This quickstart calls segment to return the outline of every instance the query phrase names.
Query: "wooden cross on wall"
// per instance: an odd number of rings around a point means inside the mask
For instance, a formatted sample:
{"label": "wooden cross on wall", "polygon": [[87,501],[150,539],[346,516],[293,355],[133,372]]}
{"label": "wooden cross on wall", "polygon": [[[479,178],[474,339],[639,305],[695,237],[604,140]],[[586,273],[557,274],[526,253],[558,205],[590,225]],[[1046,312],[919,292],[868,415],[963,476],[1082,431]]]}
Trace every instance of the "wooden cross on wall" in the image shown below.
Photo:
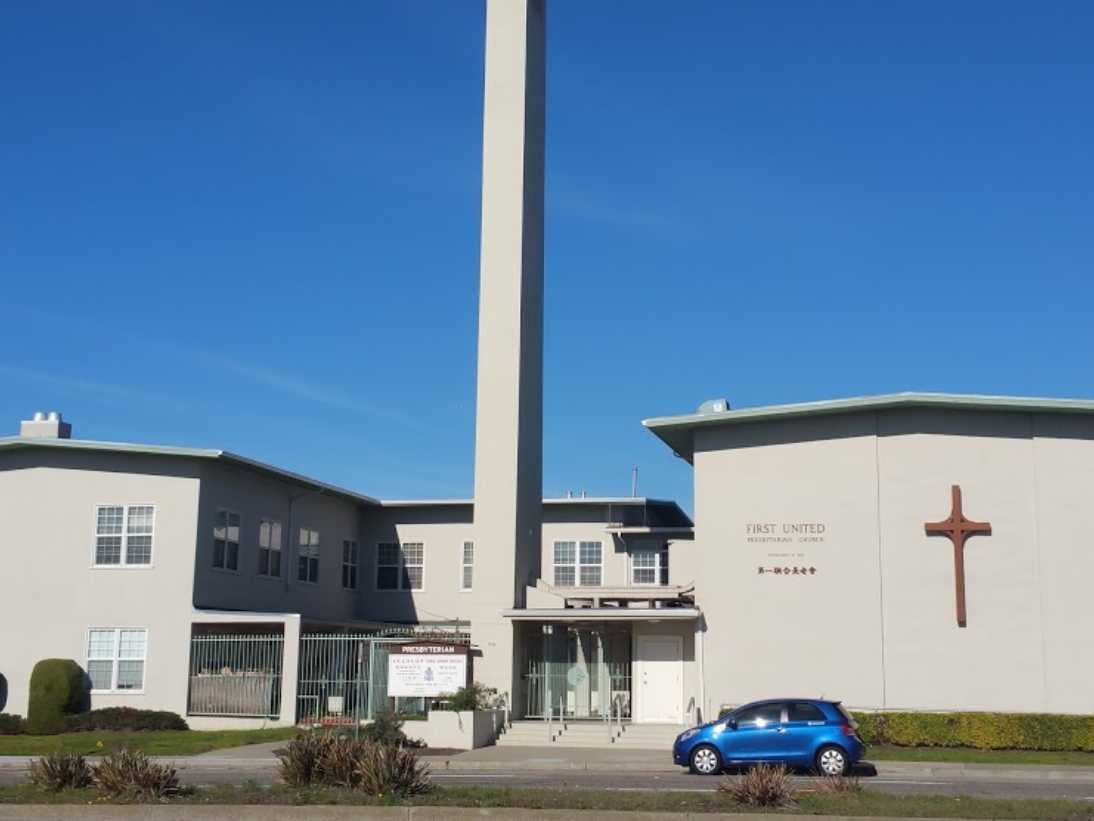
{"label": "wooden cross on wall", "polygon": [[952,507],[950,516],[943,521],[924,524],[927,535],[947,536],[952,542],[954,551],[957,625],[962,628],[967,626],[965,592],[964,547],[966,539],[971,535],[991,535],[991,524],[987,522],[976,522],[965,518],[962,508],[962,495],[960,486],[952,485]]}

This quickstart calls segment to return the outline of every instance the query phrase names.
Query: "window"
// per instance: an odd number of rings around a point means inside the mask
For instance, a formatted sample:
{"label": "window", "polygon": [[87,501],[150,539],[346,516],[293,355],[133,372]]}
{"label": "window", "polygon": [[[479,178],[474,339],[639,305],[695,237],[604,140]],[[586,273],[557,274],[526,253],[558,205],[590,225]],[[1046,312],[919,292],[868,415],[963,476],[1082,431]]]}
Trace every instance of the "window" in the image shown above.
{"label": "window", "polygon": [[562,541],[554,543],[554,585],[560,587],[585,586],[600,586],[602,582],[602,544],[598,541]]}
{"label": "window", "polygon": [[154,517],[154,505],[107,505],[96,508],[96,534],[94,560],[95,566],[138,566],[151,564]]}
{"label": "window", "polygon": [[573,587],[576,583],[576,572],[575,568],[576,556],[576,544],[572,542],[554,542],[554,585],[560,587]]}
{"label": "window", "polygon": [[143,689],[145,661],[147,650],[147,631],[142,629],[91,629],[88,635],[87,669],[92,691],[134,691]]}
{"label": "window", "polygon": [[319,532],[309,529],[301,528],[299,532],[298,553],[298,581],[318,584],[319,559],[320,553]]}
{"label": "window", "polygon": [[424,579],[424,544],[419,542],[409,543],[379,543],[377,553],[377,565],[376,590],[422,590]]}
{"label": "window", "polygon": [[668,546],[664,545],[657,549],[640,549],[633,551],[631,555],[632,585],[665,585],[669,584],[668,571]]}
{"label": "window", "polygon": [[468,591],[472,589],[473,579],[474,547],[474,543],[470,541],[463,542],[462,558],[461,590]]}
{"label": "window", "polygon": [[280,521],[266,520],[261,520],[259,528],[258,574],[263,576],[280,577],[281,573],[282,527]]}
{"label": "window", "polygon": [[343,540],[343,547],[342,583],[344,588],[356,591],[358,584],[358,561],[359,557],[358,542],[351,540]]}
{"label": "window", "polygon": [[213,567],[234,571],[238,571],[240,535],[240,514],[221,509],[217,513],[214,527],[213,542]]}
{"label": "window", "polygon": [[760,728],[781,723],[782,704],[776,703],[754,707],[743,711],[734,716],[739,726]]}
{"label": "window", "polygon": [[579,573],[581,586],[600,586],[602,579],[602,546],[600,541],[590,542],[582,541],[579,546],[579,554],[580,564]]}
{"label": "window", "polygon": [[788,722],[825,722],[826,718],[822,711],[815,705],[808,703],[790,703],[788,710]]}

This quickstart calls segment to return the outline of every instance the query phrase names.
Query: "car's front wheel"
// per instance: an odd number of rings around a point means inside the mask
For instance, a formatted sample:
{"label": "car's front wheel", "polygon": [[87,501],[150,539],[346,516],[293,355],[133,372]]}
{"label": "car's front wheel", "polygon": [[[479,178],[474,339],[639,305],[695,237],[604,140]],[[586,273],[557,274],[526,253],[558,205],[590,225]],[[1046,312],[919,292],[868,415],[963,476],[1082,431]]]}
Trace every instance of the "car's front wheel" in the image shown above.
{"label": "car's front wheel", "polygon": [[850,761],[845,751],[840,747],[833,745],[826,745],[817,752],[815,759],[815,767],[818,773],[824,776],[844,776],[850,771]]}
{"label": "car's front wheel", "polygon": [[704,744],[696,747],[690,755],[690,768],[693,773],[700,775],[715,775],[719,773],[722,765],[719,753],[713,746]]}

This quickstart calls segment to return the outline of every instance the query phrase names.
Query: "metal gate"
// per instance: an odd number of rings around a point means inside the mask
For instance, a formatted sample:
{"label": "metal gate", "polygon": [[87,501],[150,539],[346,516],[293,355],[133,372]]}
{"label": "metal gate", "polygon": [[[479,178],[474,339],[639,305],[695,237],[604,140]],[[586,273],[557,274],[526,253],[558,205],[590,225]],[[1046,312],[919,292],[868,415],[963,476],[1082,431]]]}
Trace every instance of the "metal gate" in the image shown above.
{"label": "metal gate", "polygon": [[[466,643],[470,637],[463,633],[426,633],[409,629],[390,629],[366,634],[329,633],[325,634],[302,634],[300,640],[299,667],[297,693],[297,723],[326,726],[355,726],[372,719],[377,712],[390,706],[387,692],[388,646],[412,640],[429,639]],[[395,699],[394,709],[402,713],[424,713],[426,706],[423,699]]]}

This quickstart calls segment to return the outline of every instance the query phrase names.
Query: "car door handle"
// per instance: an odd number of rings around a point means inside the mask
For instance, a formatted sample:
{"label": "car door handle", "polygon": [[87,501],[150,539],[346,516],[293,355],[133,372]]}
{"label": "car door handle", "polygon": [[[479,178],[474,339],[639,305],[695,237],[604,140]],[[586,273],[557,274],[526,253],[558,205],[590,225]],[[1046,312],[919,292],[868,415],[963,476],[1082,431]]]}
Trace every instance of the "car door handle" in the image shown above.
{"label": "car door handle", "polygon": [[787,728],[777,728],[777,732],[779,733],[783,733],[787,732]]}

